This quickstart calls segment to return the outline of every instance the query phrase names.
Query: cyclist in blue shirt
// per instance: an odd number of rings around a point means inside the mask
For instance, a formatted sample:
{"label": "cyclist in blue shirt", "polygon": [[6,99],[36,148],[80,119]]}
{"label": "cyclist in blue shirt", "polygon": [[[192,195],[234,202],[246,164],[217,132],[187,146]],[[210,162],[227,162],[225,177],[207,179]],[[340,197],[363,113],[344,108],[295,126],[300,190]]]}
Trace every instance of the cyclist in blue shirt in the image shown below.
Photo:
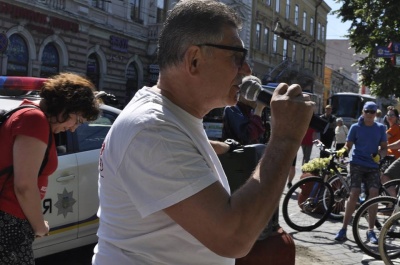
{"label": "cyclist in blue shirt", "polygon": [[[360,194],[361,187],[361,183],[364,182],[369,193],[369,199],[378,196],[380,184],[379,162],[381,157],[386,156],[387,148],[387,142],[386,129],[384,125],[374,121],[377,109],[377,105],[371,101],[367,101],[364,106],[362,115],[357,123],[351,125],[346,141],[345,145],[342,149],[338,151],[339,155],[349,150],[354,146],[350,163],[350,171],[351,187],[350,196],[347,201],[342,229],[336,234],[335,241],[343,241],[347,239],[346,235],[347,227],[355,210],[356,204]],[[367,237],[371,244],[377,244],[378,241],[373,230],[376,214],[370,210],[369,228],[367,232]]]}

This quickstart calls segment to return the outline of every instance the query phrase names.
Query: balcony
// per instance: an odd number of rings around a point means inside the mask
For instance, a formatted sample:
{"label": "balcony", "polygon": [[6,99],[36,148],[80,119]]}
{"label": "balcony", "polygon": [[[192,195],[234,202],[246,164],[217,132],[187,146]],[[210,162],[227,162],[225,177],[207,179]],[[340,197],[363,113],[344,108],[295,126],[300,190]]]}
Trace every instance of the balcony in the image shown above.
{"label": "balcony", "polygon": [[64,10],[66,6],[66,0],[37,0],[36,2],[43,5],[46,5],[49,9]]}

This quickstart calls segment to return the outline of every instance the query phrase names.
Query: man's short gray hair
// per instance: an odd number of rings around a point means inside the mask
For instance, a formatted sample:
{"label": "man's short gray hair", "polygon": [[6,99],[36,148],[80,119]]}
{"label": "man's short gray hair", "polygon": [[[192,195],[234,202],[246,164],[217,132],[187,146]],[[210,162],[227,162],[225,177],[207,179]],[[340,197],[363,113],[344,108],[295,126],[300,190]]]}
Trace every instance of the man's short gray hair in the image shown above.
{"label": "man's short gray hair", "polygon": [[225,4],[212,0],[188,0],[178,2],[168,15],[163,28],[160,34],[158,42],[158,63],[161,70],[170,65],[176,65],[183,60],[184,55],[187,49],[192,45],[196,45],[206,43],[219,43],[223,38],[223,30],[225,26],[229,26],[241,29],[242,22],[239,16],[229,7]]}

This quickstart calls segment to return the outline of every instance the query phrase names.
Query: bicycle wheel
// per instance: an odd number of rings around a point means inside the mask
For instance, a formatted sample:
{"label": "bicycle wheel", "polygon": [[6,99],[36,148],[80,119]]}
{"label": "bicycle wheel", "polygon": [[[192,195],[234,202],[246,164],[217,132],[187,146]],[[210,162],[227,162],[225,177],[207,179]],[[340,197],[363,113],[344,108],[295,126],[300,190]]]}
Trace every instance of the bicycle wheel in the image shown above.
{"label": "bicycle wheel", "polygon": [[310,231],[320,226],[329,216],[331,209],[331,204],[326,210],[323,205],[323,198],[325,191],[327,191],[326,196],[330,196],[330,201],[333,202],[333,191],[329,184],[325,182],[319,177],[311,176],[313,177],[307,177],[294,184],[287,193],[282,204],[282,211],[284,219],[290,228],[300,231]]}
{"label": "bicycle wheel", "polygon": [[390,264],[391,265],[393,264],[391,260],[400,256],[400,211],[389,218],[384,225],[381,230],[378,242],[379,253],[382,259],[386,265]]}
{"label": "bicycle wheel", "polygon": [[394,197],[384,196],[379,196],[366,201],[362,204],[356,212],[354,217],[352,226],[353,234],[355,241],[360,248],[362,250],[367,254],[375,258],[376,259],[380,259],[380,253],[379,255],[378,245],[371,244],[368,240],[366,235],[368,228],[369,214],[369,210],[372,209],[373,210],[376,206],[377,211],[374,230],[379,238],[379,232],[383,226],[383,225],[392,214],[397,200],[398,199]]}
{"label": "bicycle wheel", "polygon": [[394,179],[389,181],[384,184],[383,185],[380,190],[380,195],[385,196],[392,196],[389,192],[391,188],[394,195],[397,196],[400,186],[400,179]]}
{"label": "bicycle wheel", "polygon": [[[323,204],[326,210],[330,206],[328,205],[332,205],[332,209],[330,215],[330,217],[334,219],[339,220],[343,219],[345,210],[345,204],[349,194],[345,188],[344,184],[341,181],[339,177],[335,175],[328,180],[329,185],[331,186],[333,191],[334,197],[333,204],[330,200],[330,198],[329,194],[324,195]],[[347,175],[342,175],[345,181],[347,179]]]}

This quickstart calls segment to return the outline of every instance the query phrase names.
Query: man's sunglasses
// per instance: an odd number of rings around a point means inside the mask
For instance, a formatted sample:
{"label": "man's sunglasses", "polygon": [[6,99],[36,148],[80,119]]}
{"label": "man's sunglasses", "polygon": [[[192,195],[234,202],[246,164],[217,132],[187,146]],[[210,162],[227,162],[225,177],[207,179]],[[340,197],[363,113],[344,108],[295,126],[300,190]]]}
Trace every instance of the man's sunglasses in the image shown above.
{"label": "man's sunglasses", "polygon": [[374,110],[364,110],[364,113],[370,114],[374,114],[377,112]]}
{"label": "man's sunglasses", "polygon": [[239,52],[243,53],[241,54],[243,55],[239,56],[235,55],[235,62],[238,67],[242,67],[246,59],[246,58],[248,51],[247,49],[239,47],[223,45],[214,44],[208,43],[203,43],[205,44],[201,44],[195,45],[200,47],[205,46],[207,46],[216,48],[221,49]]}

